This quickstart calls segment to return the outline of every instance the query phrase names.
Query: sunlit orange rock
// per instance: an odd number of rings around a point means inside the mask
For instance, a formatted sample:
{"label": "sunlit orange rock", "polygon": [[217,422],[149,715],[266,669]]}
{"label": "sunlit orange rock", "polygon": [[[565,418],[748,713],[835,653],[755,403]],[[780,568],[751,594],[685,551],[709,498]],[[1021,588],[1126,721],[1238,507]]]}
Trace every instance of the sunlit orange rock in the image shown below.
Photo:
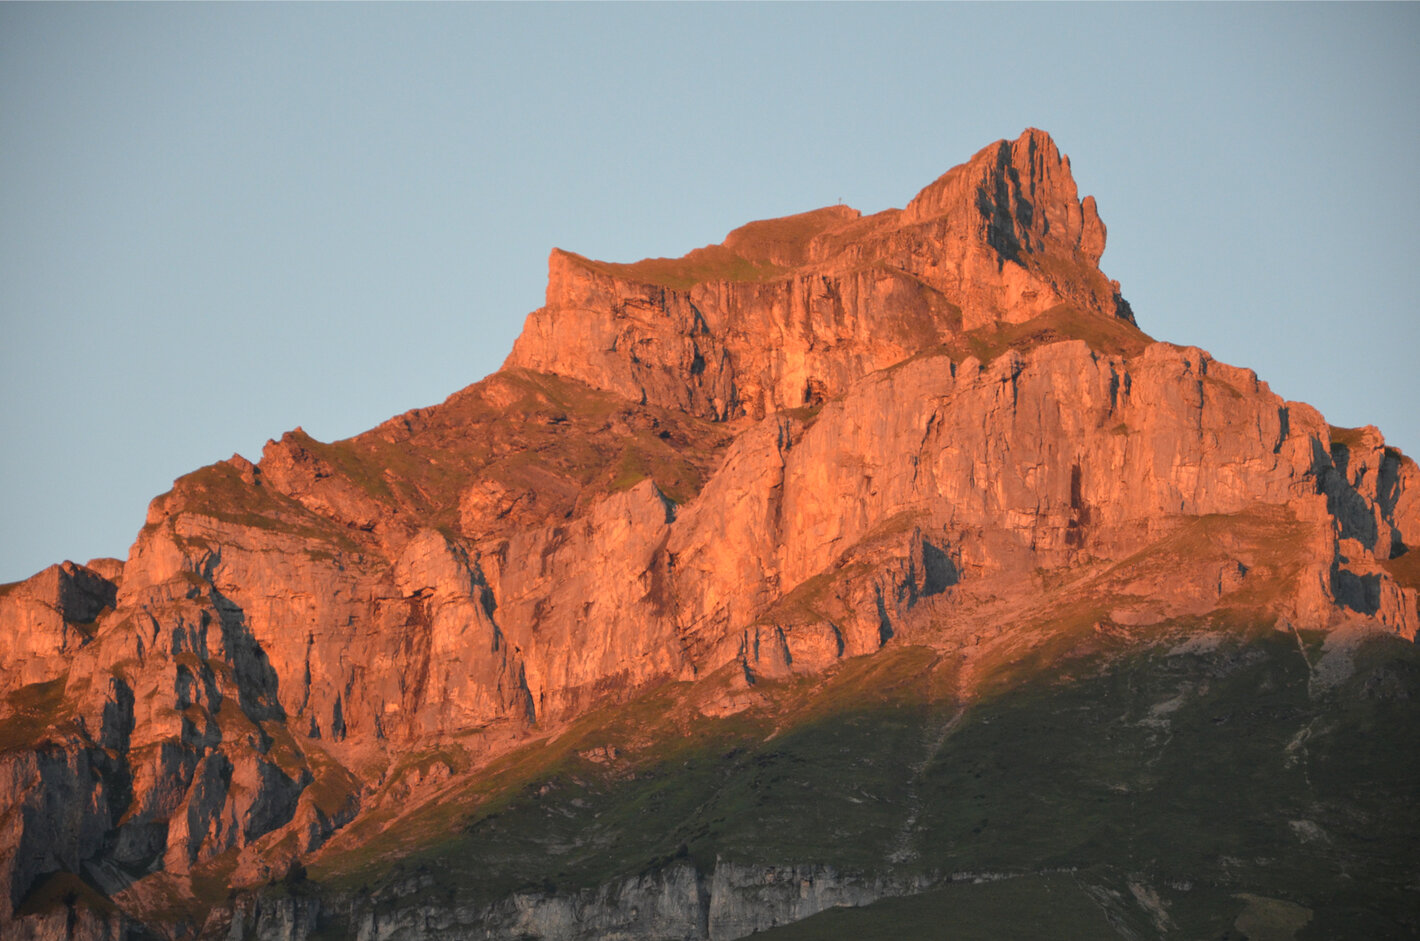
{"label": "sunlit orange rock", "polygon": [[903,640],[962,653],[1053,612],[1136,629],[1219,613],[1283,629],[1372,625],[1413,639],[1419,627],[1420,470],[1372,429],[1332,429],[1310,406],[1282,400],[1251,372],[1146,336],[1099,264],[1106,236],[1092,197],[1080,200],[1066,160],[1042,131],[988,147],[926,188],[904,208],[866,217],[842,206],[747,225],[681,259],[611,264],[553,251],[545,307],[532,313],[504,368],[433,408],[414,410],[344,442],[319,443],[298,429],[268,444],[257,464],[238,457],[185,475],[155,501],[126,561],[57,566],[0,591],[0,683],[6,696],[0,769],[0,922],[50,873],[79,871],[138,915],[216,866],[233,885],[275,879],[381,800],[403,800],[598,707],[660,682],[731,674],[732,690],[704,694],[706,714],[731,713],[759,679],[814,672]]}

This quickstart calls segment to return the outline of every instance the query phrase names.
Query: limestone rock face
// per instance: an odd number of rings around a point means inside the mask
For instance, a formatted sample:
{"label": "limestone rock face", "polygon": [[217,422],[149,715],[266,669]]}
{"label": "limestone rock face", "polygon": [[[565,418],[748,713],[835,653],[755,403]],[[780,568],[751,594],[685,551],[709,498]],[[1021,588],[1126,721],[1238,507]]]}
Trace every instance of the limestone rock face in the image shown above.
{"label": "limestone rock face", "polygon": [[[1419,628],[1420,470],[1372,429],[1332,429],[1312,407],[1279,399],[1254,373],[1145,336],[1099,265],[1106,234],[1092,198],[1079,199],[1067,161],[1042,131],[992,145],[924,189],[907,207],[866,218],[843,206],[748,225],[685,258],[619,265],[553,252],[545,307],[532,314],[504,369],[434,407],[412,411],[348,441],[322,444],[297,429],[268,444],[257,464],[236,456],[183,477],[154,502],[126,561],[59,565],[0,591],[0,923],[57,878],[77,878],[139,922],[245,927],[264,936],[305,937],[317,918],[303,903],[218,913],[202,887],[252,887],[288,877],[354,824],[374,824],[597,710],[668,682],[704,683],[703,714],[733,714],[763,679],[815,674],[898,642],[960,652],[1052,617],[1134,629],[1221,617],[1295,630],[1364,626],[1414,638]],[[806,870],[756,890],[728,864],[709,877],[682,867],[643,877],[624,892],[671,899],[631,912],[615,898],[537,898],[476,917],[573,938],[589,923],[736,937],[785,918],[889,892]],[[711,928],[682,925],[683,899],[698,899]],[[396,919],[368,936],[423,936]],[[93,915],[95,937],[121,923]]]}
{"label": "limestone rock face", "polygon": [[597,388],[714,418],[757,417],[834,398],[860,377],[974,329],[999,323],[1022,323],[1065,303],[1108,318],[1133,319],[1128,307],[1097,267],[1106,236],[1092,197],[1080,203],[1068,163],[1045,133],[1030,129],[1015,141],[990,146],[922,191],[906,208],[866,217],[842,206],[746,225],[725,240],[676,260],[656,259],[629,265],[605,264],[555,250],[550,260],[546,306],[531,314],[507,364],[575,377]]}
{"label": "limestone rock face", "polygon": [[[915,882],[865,879],[844,875],[827,866],[755,867],[718,861],[711,872],[701,873],[693,865],[679,864],[571,897],[535,891],[523,891],[507,901],[484,907],[430,905],[404,908],[385,918],[370,916],[359,922],[359,937],[368,941],[415,941],[461,935],[577,941],[635,937],[697,941],[732,941],[775,926],[789,924],[835,906],[863,904],[887,896],[907,894],[923,887]],[[269,939],[305,938],[314,932],[319,916],[319,906],[301,898],[255,904],[236,913],[234,935]]]}
{"label": "limestone rock face", "polygon": [[49,567],[23,582],[0,588],[0,658],[0,689],[9,689],[49,679],[56,657],[77,650],[92,634],[94,622],[105,609],[113,606],[116,595],[115,581],[122,569],[107,567],[114,580],[92,568],[67,562]]}

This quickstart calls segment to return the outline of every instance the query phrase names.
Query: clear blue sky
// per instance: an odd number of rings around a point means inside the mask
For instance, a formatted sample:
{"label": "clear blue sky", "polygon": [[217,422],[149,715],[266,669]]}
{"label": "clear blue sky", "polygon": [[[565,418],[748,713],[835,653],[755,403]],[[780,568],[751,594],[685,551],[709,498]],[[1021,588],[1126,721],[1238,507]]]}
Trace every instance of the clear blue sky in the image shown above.
{"label": "clear blue sky", "polygon": [[1256,369],[1282,395],[1315,403],[1335,425],[1378,424],[1407,453],[1420,453],[1417,221],[1420,217],[1420,5],[563,5],[1,4],[0,17],[0,539],[0,582],[25,577],[53,561],[126,554],[150,500],[184,472],[238,452],[256,459],[264,442],[299,424],[323,441],[352,435],[408,408],[431,404],[499,367],[528,311],[541,304],[547,253],[553,245],[617,262],[686,252],[746,222],[843,201],[866,212],[902,205],[921,187],[989,142],[1040,126],[1071,156],[1082,193],[1095,193],[1111,236],[1103,262],[1150,333]]}

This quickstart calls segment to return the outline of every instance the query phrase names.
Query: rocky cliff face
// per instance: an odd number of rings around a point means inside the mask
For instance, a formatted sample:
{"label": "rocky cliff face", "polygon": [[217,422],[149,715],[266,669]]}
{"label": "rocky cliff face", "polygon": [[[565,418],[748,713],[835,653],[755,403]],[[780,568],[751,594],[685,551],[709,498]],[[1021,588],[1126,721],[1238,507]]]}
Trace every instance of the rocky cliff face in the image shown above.
{"label": "rocky cliff face", "polygon": [[[906,208],[864,217],[842,206],[748,225],[682,259],[610,265],[554,250],[545,306],[532,314],[504,369],[432,408],[415,410],[345,442],[319,443],[298,429],[269,444],[257,464],[239,457],[193,472],[156,500],[126,562],[67,563],[0,590],[0,769],[0,918],[40,937],[80,918],[115,937],[140,922],[174,935],[305,937],[320,905],[227,900],[228,889],[277,883],[336,853],[354,854],[405,808],[481,780],[485,770],[668,681],[684,684],[699,716],[732,716],[750,707],[760,683],[823,674],[887,646],[919,645],[965,658],[952,695],[969,702],[978,686],[1052,635],[1041,624],[1090,623],[1097,630],[1165,629],[1226,619],[1294,631],[1369,625],[1412,641],[1419,629],[1420,470],[1372,430],[1331,429],[1312,407],[1279,399],[1251,372],[1146,336],[1098,264],[1106,237],[1092,197],[1080,201],[1066,160],[1042,131],[988,147],[923,190]],[[755,911],[793,914],[895,892],[874,875],[798,896],[802,901],[716,908],[740,890],[702,886],[723,873],[681,865],[619,876],[589,895],[525,894],[454,911],[435,903],[382,918],[341,901],[365,937],[406,937],[409,918],[483,925],[489,936],[591,937],[611,925],[624,936],[736,937],[767,925]],[[813,867],[813,858],[762,862]]]}
{"label": "rocky cliff face", "polygon": [[[657,871],[628,878],[614,884],[572,894],[528,890],[486,907],[432,903],[401,908],[383,917],[369,909],[355,913],[353,935],[363,941],[412,941],[437,937],[606,939],[639,937],[696,941],[722,941],[789,924],[834,907],[865,904],[882,898],[908,894],[926,887],[926,880],[900,881],[846,876],[827,866],[763,867],[722,863],[703,874],[692,864],[679,862]],[[308,898],[263,899],[235,911],[233,934],[285,939],[305,937],[315,931],[322,918],[320,901]],[[418,892],[418,880],[406,890]]]}
{"label": "rocky cliff face", "polygon": [[1091,197],[1080,203],[1067,161],[1044,132],[1028,131],[1016,142],[993,144],[922,191],[907,207],[867,217],[841,206],[743,226],[724,241],[676,260],[655,259],[629,265],[605,264],[555,250],[550,260],[546,307],[531,314],[507,364],[567,376],[631,399],[682,409],[713,419],[763,416],[837,397],[858,379],[972,330],[1004,323],[1023,323],[1064,304],[1105,317],[1133,320],[1128,307],[1096,266],[1105,244],[1105,230]]}

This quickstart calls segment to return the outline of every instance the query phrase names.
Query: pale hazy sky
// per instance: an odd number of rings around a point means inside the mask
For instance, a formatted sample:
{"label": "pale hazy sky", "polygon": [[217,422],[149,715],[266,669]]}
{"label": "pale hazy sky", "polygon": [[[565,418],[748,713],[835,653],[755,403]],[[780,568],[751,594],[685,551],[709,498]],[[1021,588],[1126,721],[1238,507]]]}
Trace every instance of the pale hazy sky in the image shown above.
{"label": "pale hazy sky", "polygon": [[989,142],[1037,125],[1054,135],[1110,229],[1103,269],[1118,280],[1147,332],[1256,369],[1283,396],[1315,403],[1334,425],[1376,424],[1407,453],[1420,453],[1417,222],[1420,217],[1420,5],[925,5],[0,4],[0,534],[0,582],[25,577],[54,561],[126,554],[150,500],[184,472],[239,452],[256,459],[264,442],[299,424],[323,441],[348,436],[410,408],[434,403],[497,368],[542,291],[551,246],[615,261],[684,253],[746,222],[843,201],[866,212],[905,204],[921,187]]}

